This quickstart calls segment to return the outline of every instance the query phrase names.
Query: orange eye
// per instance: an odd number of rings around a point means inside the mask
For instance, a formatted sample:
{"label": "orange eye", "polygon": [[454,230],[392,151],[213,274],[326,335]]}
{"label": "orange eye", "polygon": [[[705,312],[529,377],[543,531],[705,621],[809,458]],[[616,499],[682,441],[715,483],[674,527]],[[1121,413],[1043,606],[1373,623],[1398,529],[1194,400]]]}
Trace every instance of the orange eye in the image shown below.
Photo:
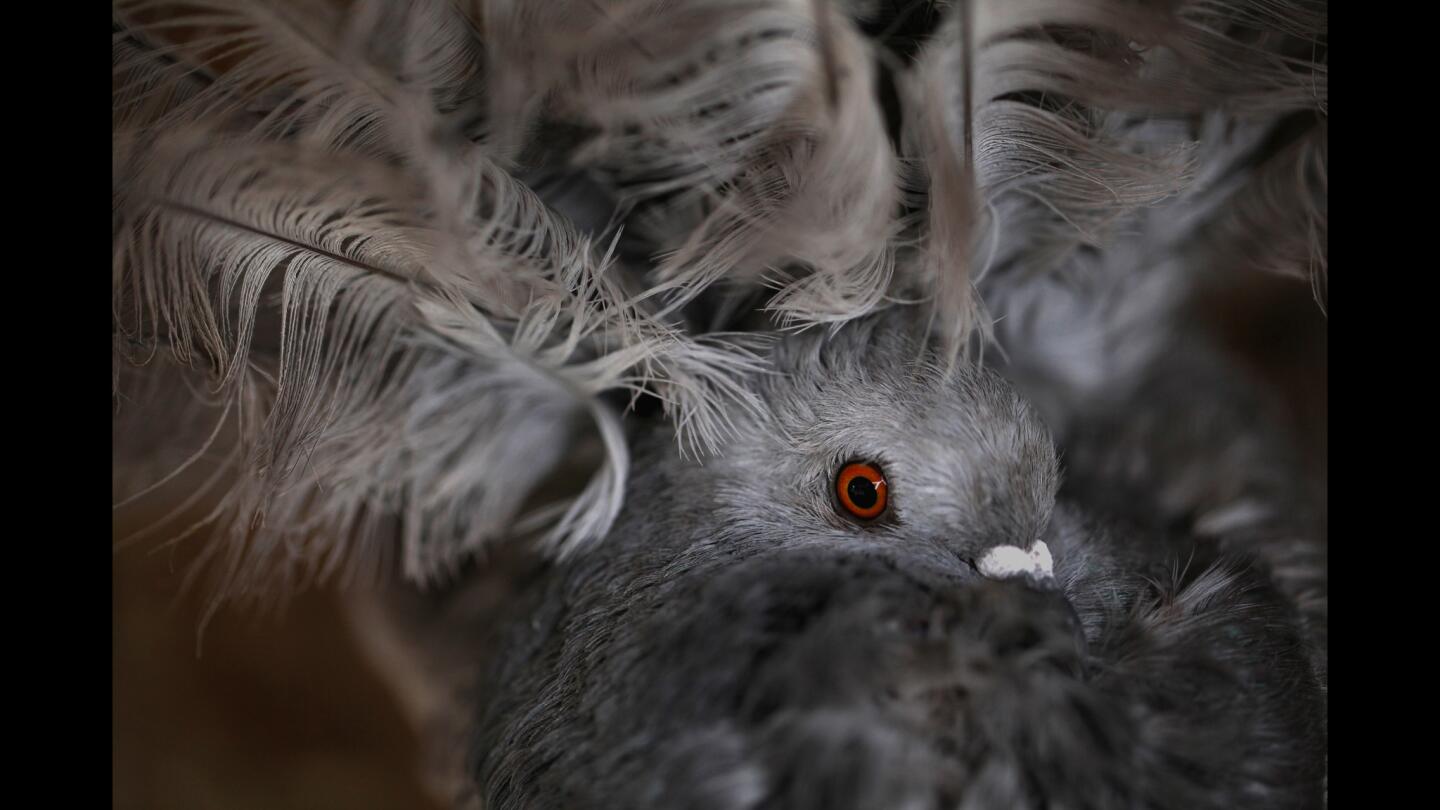
{"label": "orange eye", "polygon": [[884,512],[887,504],[887,487],[885,478],[878,466],[868,463],[856,462],[845,465],[840,471],[836,479],[836,491],[841,506],[853,516],[867,520],[875,518]]}

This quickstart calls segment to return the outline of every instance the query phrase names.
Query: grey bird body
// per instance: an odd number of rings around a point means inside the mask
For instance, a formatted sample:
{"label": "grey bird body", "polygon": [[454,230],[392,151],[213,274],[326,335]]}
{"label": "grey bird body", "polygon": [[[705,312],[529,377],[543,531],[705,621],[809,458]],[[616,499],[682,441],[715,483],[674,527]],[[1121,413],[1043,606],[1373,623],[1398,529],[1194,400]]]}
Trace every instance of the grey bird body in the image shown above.
{"label": "grey bird body", "polygon": [[[1320,803],[1324,747],[1322,690],[1296,609],[1245,554],[1225,556],[1219,544],[1168,525],[1114,519],[1061,491],[1049,433],[1010,386],[990,371],[946,375],[932,366],[903,317],[852,323],[833,337],[792,337],[776,350],[776,374],[759,382],[771,418],[743,424],[726,454],[703,462],[681,460],[664,431],[641,442],[626,510],[602,550],[560,567],[535,586],[493,653],[472,750],[474,774],[489,807],[921,808],[1052,807],[1311,807]],[[853,457],[880,458],[892,488],[890,520],[863,526],[838,515],[827,487],[836,464]],[[1042,540],[1054,552],[1054,581],[988,580],[973,563],[989,544],[1027,545]]]}

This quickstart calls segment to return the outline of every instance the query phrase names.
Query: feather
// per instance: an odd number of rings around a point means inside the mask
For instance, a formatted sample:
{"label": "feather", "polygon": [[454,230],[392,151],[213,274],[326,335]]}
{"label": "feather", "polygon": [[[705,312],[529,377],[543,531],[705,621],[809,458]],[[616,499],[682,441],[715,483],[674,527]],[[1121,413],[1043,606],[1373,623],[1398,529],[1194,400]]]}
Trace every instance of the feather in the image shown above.
{"label": "feather", "polygon": [[[767,303],[784,321],[795,324],[826,323],[857,316],[881,304],[895,270],[891,239],[898,231],[898,172],[872,92],[873,70],[868,46],[847,21],[806,0],[759,2],[752,0],[696,0],[683,3],[629,3],[483,4],[486,29],[501,31],[490,71],[501,83],[492,94],[491,120],[510,123],[501,144],[524,140],[524,129],[560,121],[583,138],[557,158],[597,176],[613,189],[623,211],[639,210],[633,222],[665,253],[644,296],[664,299],[658,317],[675,313],[719,280],[743,295],[761,283],[777,288]],[[541,41],[538,56],[526,46]]]}
{"label": "feather", "polygon": [[[997,277],[984,286],[987,305],[1010,321],[1000,344],[1045,365],[1045,378],[1068,381],[1068,398],[1136,377],[1165,342],[1166,325],[1193,290],[1217,273],[1253,267],[1312,279],[1319,298],[1325,271],[1325,83],[1323,6],[1309,3],[1186,2],[1137,18],[1145,24],[1128,28],[1111,4],[1061,4],[1053,21],[1043,19],[1044,3],[1006,5],[1016,19],[986,22],[996,47],[1021,45],[993,64],[976,118],[981,189],[993,218],[990,269]],[[1060,337],[1067,327],[1087,330],[1084,340]]]}
{"label": "feather", "polygon": [[[875,310],[891,291],[895,268],[895,238],[901,233],[899,168],[886,136],[883,117],[873,98],[873,72],[869,51],[856,31],[836,20],[829,28],[831,47],[811,50],[805,89],[771,139],[684,243],[660,264],[653,293],[670,293],[668,308],[678,307],[721,278],[729,285],[766,281],[776,289],[766,305],[787,325],[803,326],[847,320]],[[835,62],[836,102],[830,106],[825,53]]]}
{"label": "feather", "polygon": [[[216,524],[224,547],[209,553],[230,595],[358,570],[378,571],[398,538],[404,574],[421,583],[442,575],[495,539],[540,534],[543,547],[565,554],[605,535],[624,491],[626,454],[616,418],[599,397],[608,390],[654,390],[676,420],[678,438],[691,452],[707,452],[724,438],[728,406],[753,407],[754,398],[731,379],[759,368],[747,344],[720,336],[695,339],[642,315],[610,272],[611,260],[470,142],[419,138],[391,145],[414,156],[398,162],[372,148],[379,142],[332,137],[334,115],[289,115],[283,131],[229,116],[254,83],[228,75],[192,93],[170,93],[171,110],[144,118],[145,133],[117,122],[117,141],[134,148],[132,160],[117,161],[114,276],[117,367],[148,364],[162,346],[168,359],[206,375],[210,392],[196,403],[218,408],[236,444],[224,457],[226,492],[198,525]],[[554,473],[578,467],[591,483],[547,502],[533,503]],[[148,91],[195,74],[162,62],[160,69],[129,71]],[[117,61],[140,65],[128,38],[117,40]],[[129,110],[135,91],[117,92],[117,107]],[[584,453],[586,435],[596,438],[603,452]],[[371,120],[351,104],[352,120]]]}
{"label": "feather", "polygon": [[328,146],[391,155],[413,153],[416,126],[430,123],[465,99],[481,67],[475,39],[464,27],[464,18],[449,3],[421,0],[357,2],[347,14],[324,0],[283,3],[250,0],[241,3],[207,0],[178,6],[165,0],[116,0],[117,13],[128,22],[120,36],[138,36],[165,44],[158,52],[213,77],[210,86],[170,112],[162,123],[173,127],[181,122],[243,120],[243,128],[256,136],[297,136]]}
{"label": "feather", "polygon": [[641,199],[682,189],[721,184],[739,172],[765,132],[774,128],[804,86],[810,56],[804,38],[812,27],[804,1],[716,0],[598,2],[593,0],[541,3],[492,0],[478,4],[490,45],[488,107],[494,146],[509,153],[527,141],[548,139],[538,124],[560,122],[587,133],[583,144],[565,159],[601,173],[629,199]]}
{"label": "feather", "polygon": [[[1037,272],[1056,267],[1079,245],[1100,247],[1125,236],[1124,222],[1136,211],[1179,196],[1196,181],[1198,133],[1187,123],[1213,109],[1228,115],[1274,119],[1291,111],[1323,107],[1324,65],[1287,55],[1267,40],[1295,30],[1294,22],[1283,23],[1283,29],[1252,34],[1239,25],[1273,24],[1281,15],[1255,12],[1253,4],[1197,2],[1139,11],[1131,20],[1121,15],[1123,3],[1057,4],[1038,2],[980,6],[992,12],[976,21],[982,37],[976,126],[982,154],[976,161],[984,194],[999,219],[997,265],[1024,263]],[[1304,32],[1302,42],[1324,36],[1324,16],[1306,12],[1306,3],[1293,3],[1291,21],[1307,20],[1321,27]],[[1217,162],[1208,154],[1198,161],[1210,167]]]}
{"label": "feather", "polygon": [[[990,339],[990,325],[972,278],[974,235],[979,215],[979,190],[976,185],[972,98],[974,77],[971,4],[965,2],[940,31],[939,40],[952,46],[931,47],[921,56],[910,87],[912,152],[919,156],[920,176],[914,184],[927,189],[924,237],[919,269],[920,289],[930,291],[928,311],[932,330],[938,327],[946,360],[952,366],[968,345],[970,337],[978,328],[981,346]],[[958,74],[959,104],[954,104],[952,81]]]}

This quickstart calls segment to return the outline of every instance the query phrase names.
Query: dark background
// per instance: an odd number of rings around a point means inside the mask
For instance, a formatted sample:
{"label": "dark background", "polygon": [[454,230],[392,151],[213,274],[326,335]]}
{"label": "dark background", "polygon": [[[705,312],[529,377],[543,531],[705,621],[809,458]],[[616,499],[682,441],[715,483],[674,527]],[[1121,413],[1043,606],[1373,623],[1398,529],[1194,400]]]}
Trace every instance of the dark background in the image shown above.
{"label": "dark background", "polygon": [[[187,810],[325,808],[438,808],[422,789],[416,771],[418,744],[395,704],[358,650],[332,591],[314,590],[301,594],[281,615],[259,616],[237,609],[222,610],[198,635],[206,603],[204,590],[180,591],[189,556],[205,538],[195,536],[171,551],[151,545],[128,548],[115,555],[113,567],[113,807]],[[136,516],[113,524],[116,540],[144,524],[145,516]]]}

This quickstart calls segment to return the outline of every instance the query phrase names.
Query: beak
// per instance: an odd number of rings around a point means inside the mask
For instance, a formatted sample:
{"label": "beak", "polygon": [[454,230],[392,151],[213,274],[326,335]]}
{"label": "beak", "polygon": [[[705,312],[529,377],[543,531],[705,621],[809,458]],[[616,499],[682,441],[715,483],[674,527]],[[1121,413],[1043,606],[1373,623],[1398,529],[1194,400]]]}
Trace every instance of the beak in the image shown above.
{"label": "beak", "polygon": [[992,547],[977,561],[976,566],[980,574],[991,579],[1000,580],[1024,577],[1043,583],[1054,579],[1053,560],[1049,547],[1042,541],[1036,541],[1029,551],[1013,545],[1003,545]]}

